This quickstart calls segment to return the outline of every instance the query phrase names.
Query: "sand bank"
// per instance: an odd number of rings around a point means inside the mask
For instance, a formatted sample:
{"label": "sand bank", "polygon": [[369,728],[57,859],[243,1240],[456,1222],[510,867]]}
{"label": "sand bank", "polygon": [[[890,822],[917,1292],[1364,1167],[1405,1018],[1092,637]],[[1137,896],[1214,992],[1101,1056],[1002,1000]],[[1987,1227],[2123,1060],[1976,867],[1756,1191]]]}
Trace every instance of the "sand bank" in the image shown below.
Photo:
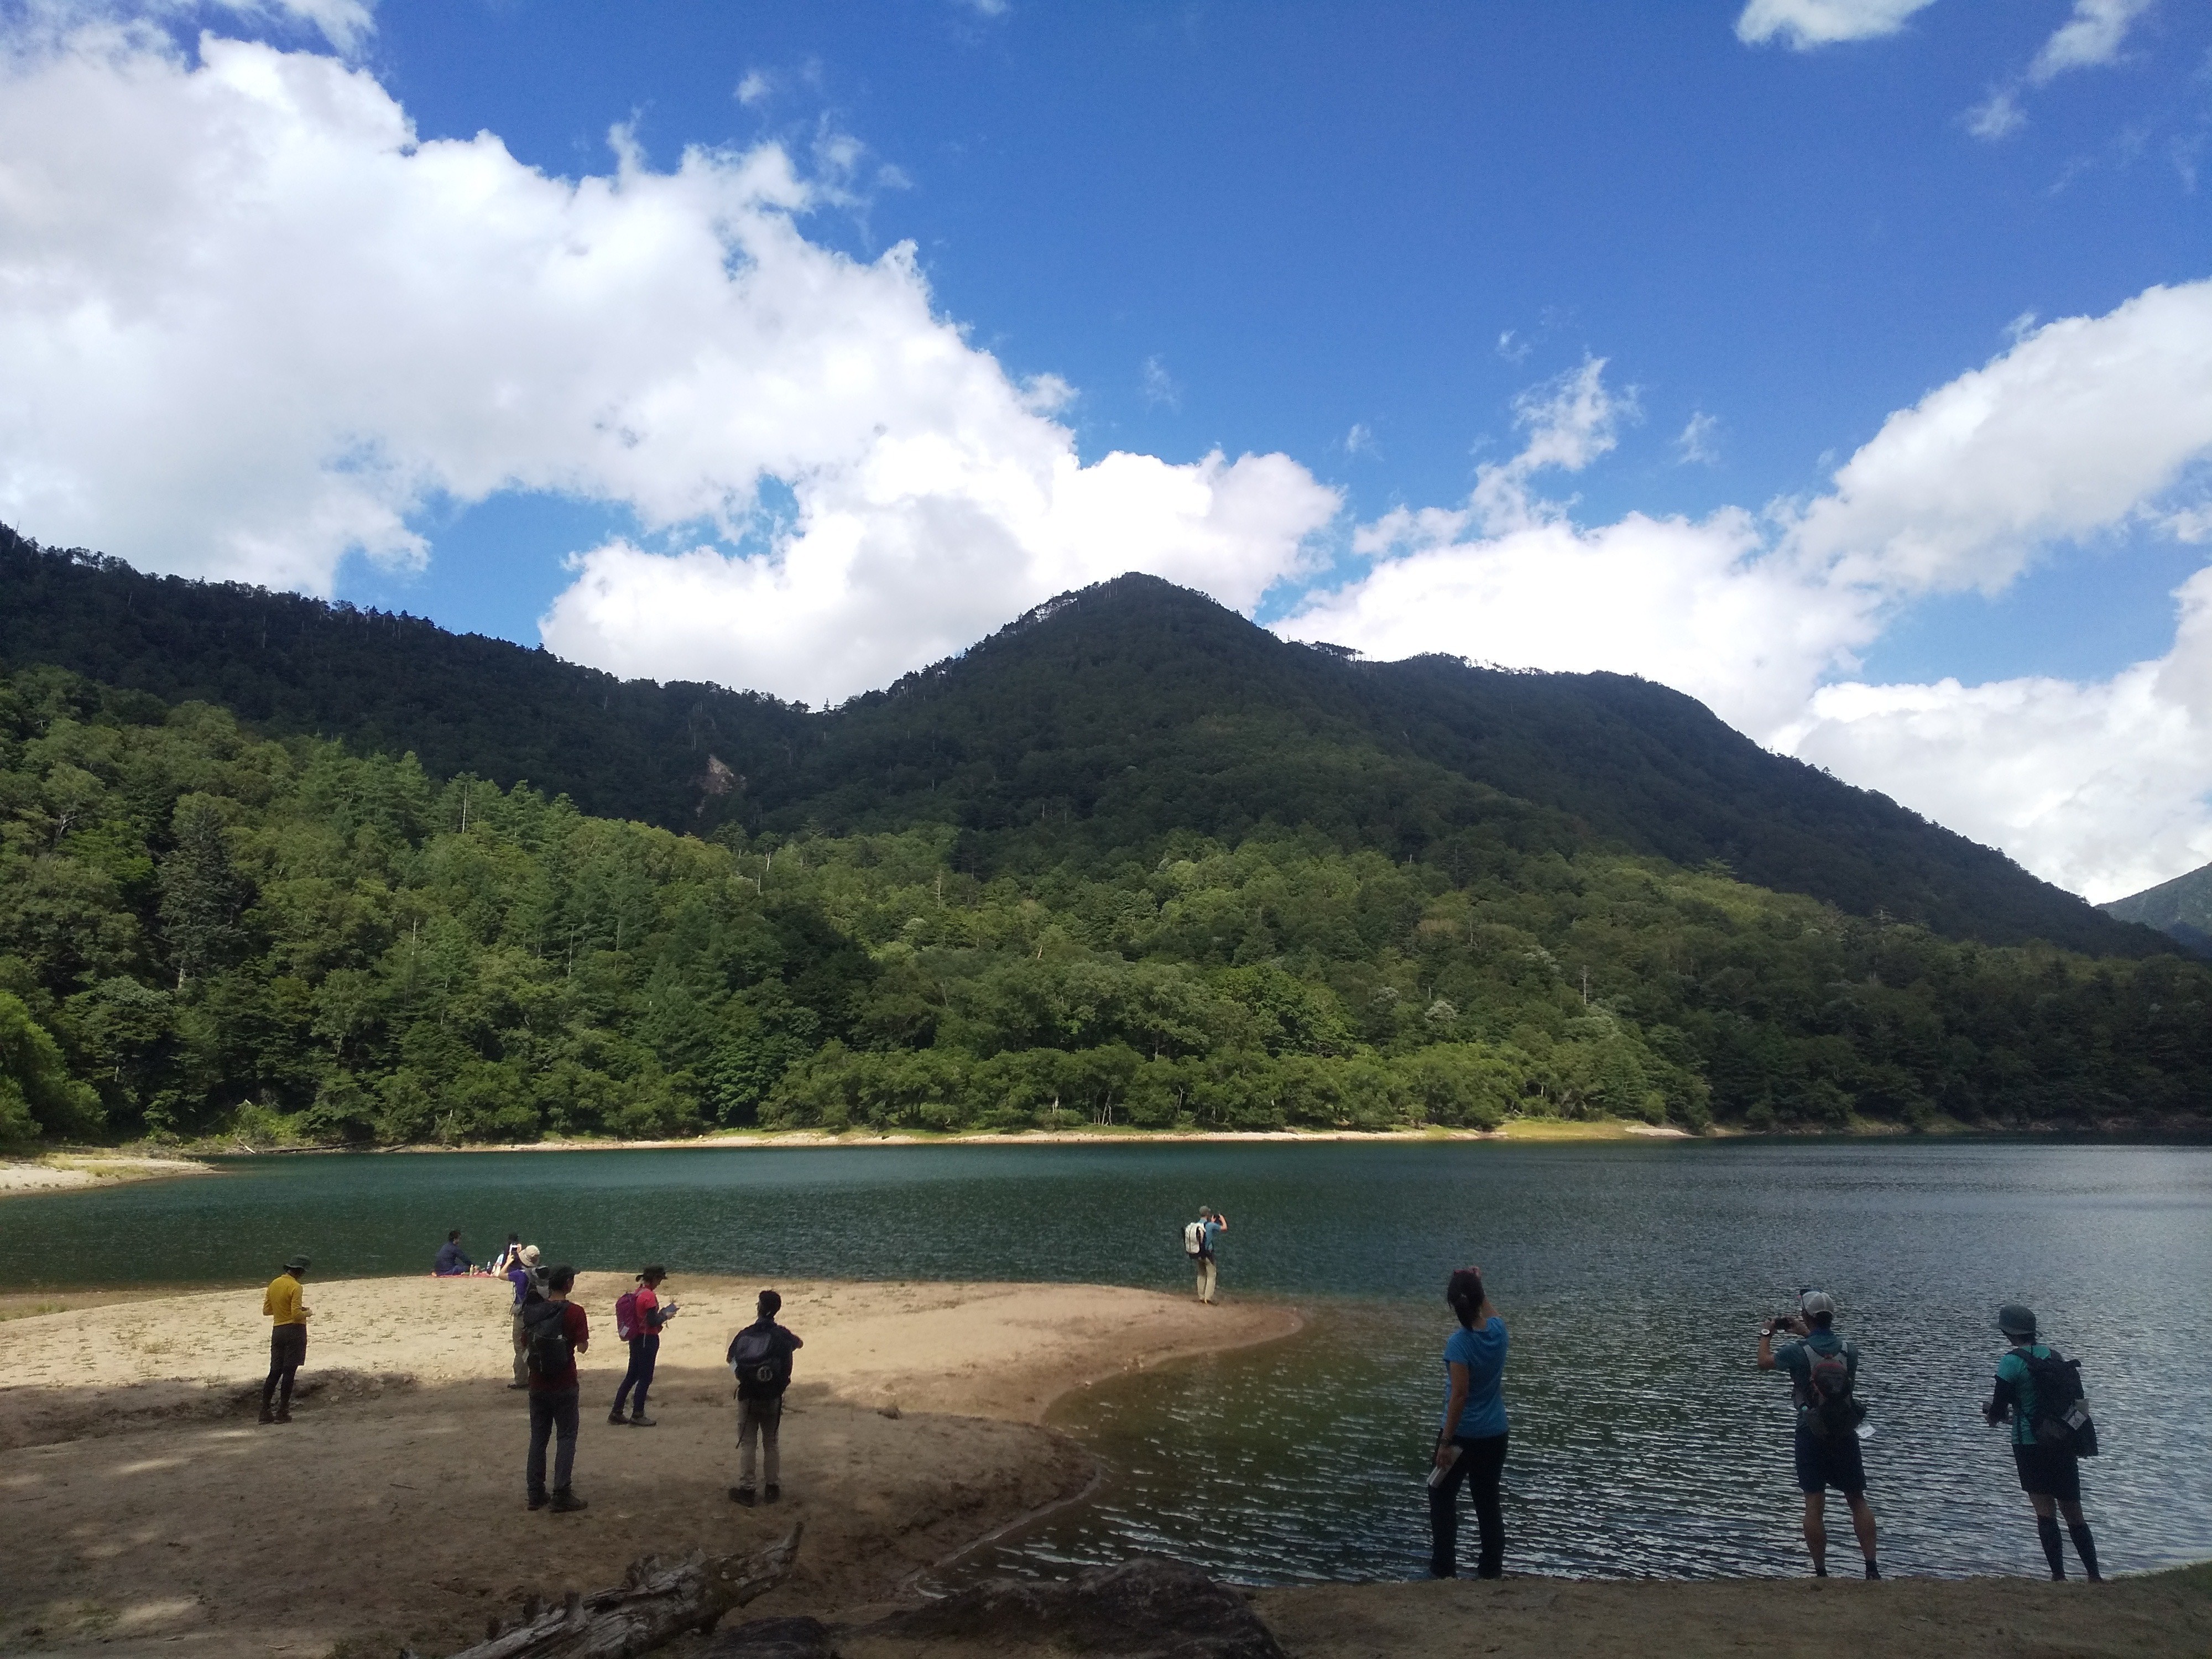
{"label": "sand bank", "polygon": [[0,1324],[0,1647],[11,1650],[190,1651],[391,1655],[403,1641],[447,1652],[528,1595],[612,1583],[636,1554],[756,1548],[801,1517],[809,1528],[798,1575],[757,1610],[836,1608],[892,1598],[912,1575],[999,1526],[1083,1489],[1093,1471],[1082,1450],[1038,1422],[1056,1394],[1127,1368],[1288,1334],[1297,1318],[1279,1304],[1217,1306],[1141,1291],[1086,1286],[782,1282],[785,1322],[806,1340],[784,1424],[784,1504],[747,1510],[728,1502],[735,1462],[724,1344],[750,1316],[754,1280],[678,1279],[647,1429],[615,1428],[605,1420],[626,1355],[613,1339],[611,1308],[627,1276],[586,1274],[578,1292],[593,1321],[575,1485],[592,1507],[574,1517],[523,1510],[525,1413],[510,1380],[507,1286],[493,1279],[308,1281],[311,1342],[294,1424],[264,1428],[252,1421],[267,1346],[258,1288],[124,1302]]}
{"label": "sand bank", "polygon": [[186,1158],[94,1153],[76,1154],[54,1153],[32,1160],[0,1160],[0,1196],[22,1193],[52,1191],[110,1184],[118,1182],[162,1179],[215,1173],[210,1165]]}

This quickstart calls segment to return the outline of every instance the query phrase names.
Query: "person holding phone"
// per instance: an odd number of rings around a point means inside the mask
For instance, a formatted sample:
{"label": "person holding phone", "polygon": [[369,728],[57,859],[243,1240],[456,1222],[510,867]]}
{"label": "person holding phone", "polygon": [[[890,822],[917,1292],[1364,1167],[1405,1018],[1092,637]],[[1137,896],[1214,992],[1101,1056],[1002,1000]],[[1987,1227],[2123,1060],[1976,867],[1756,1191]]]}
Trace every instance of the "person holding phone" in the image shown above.
{"label": "person holding phone", "polygon": [[1432,1541],[1431,1571],[1435,1577],[1457,1577],[1457,1494],[1463,1483],[1469,1492],[1480,1532],[1478,1575],[1486,1579],[1501,1577],[1504,1540],[1499,1485],[1508,1443],[1508,1420],[1502,1396],[1502,1380],[1509,1344],[1506,1325],[1486,1294],[1480,1267],[1468,1267],[1452,1273],[1444,1295],[1459,1323],[1444,1345],[1445,1400],[1428,1491]]}

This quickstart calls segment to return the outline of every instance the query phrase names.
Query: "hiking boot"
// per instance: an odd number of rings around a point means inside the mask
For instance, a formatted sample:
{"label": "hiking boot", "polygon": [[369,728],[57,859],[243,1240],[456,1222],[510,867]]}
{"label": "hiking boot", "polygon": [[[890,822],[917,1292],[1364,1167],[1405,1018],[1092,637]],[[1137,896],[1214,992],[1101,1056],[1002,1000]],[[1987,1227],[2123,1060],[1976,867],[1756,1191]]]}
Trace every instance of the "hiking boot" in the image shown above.
{"label": "hiking boot", "polygon": [[264,1404],[259,1410],[258,1423],[265,1425],[276,1421],[272,1407]]}
{"label": "hiking boot", "polygon": [[764,1498],[767,1503],[774,1504],[780,1500],[780,1485],[769,1484],[764,1489]]}
{"label": "hiking boot", "polygon": [[588,1507],[587,1501],[574,1495],[572,1490],[564,1487],[551,1493],[550,1506],[555,1513],[570,1513],[582,1510]]}
{"label": "hiking boot", "polygon": [[610,1425],[618,1426],[626,1425],[629,1420],[620,1409],[611,1411],[607,1420]]}
{"label": "hiking boot", "polygon": [[755,1506],[756,1499],[753,1491],[750,1487],[732,1486],[729,1489],[729,1496],[732,1501],[746,1507]]}
{"label": "hiking boot", "polygon": [[641,1413],[631,1416],[628,1420],[629,1426],[644,1427],[656,1426],[656,1420]]}
{"label": "hiking boot", "polygon": [[526,1390],[530,1385],[526,1382],[514,1382],[506,1386],[509,1391]]}
{"label": "hiking boot", "polygon": [[547,1493],[542,1491],[530,1493],[526,1500],[526,1508],[533,1512],[546,1506],[550,1500]]}
{"label": "hiking boot", "polygon": [[293,1420],[289,1407],[278,1408],[272,1419],[276,1424],[289,1424]]}

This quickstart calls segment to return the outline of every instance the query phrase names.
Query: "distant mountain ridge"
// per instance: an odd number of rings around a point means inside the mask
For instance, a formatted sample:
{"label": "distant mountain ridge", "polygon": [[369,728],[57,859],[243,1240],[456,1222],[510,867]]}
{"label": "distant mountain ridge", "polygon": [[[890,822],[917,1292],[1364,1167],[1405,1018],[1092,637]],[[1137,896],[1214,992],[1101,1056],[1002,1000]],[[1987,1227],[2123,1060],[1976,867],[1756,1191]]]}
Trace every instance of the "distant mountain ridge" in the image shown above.
{"label": "distant mountain ridge", "polygon": [[2118,919],[2154,928],[2202,956],[2212,957],[2212,863],[2122,899],[2109,902],[2099,908]]}
{"label": "distant mountain ridge", "polygon": [[1995,944],[2041,939],[2093,954],[2141,957],[2171,948],[2162,938],[2034,878],[2004,856],[1802,763],[1766,752],[1681,693],[1626,676],[1512,673],[1434,656],[1381,665],[1281,640],[1204,597],[1151,577],[1127,575],[1042,605],[967,652],[826,713],[714,685],[625,681],[504,641],[448,633],[426,622],[244,586],[153,577],[89,554],[47,550],[0,526],[0,662],[51,665],[160,698],[219,702],[270,732],[329,735],[362,752],[415,752],[433,777],[466,773],[569,795],[583,811],[689,830],[842,833],[937,823],[959,828],[963,865],[976,870],[1137,856],[1179,832],[1234,840],[1263,824],[1311,828],[1341,846],[1478,861],[1488,836],[1525,848],[1607,844],[1692,867],[1719,861],[1746,881]]}

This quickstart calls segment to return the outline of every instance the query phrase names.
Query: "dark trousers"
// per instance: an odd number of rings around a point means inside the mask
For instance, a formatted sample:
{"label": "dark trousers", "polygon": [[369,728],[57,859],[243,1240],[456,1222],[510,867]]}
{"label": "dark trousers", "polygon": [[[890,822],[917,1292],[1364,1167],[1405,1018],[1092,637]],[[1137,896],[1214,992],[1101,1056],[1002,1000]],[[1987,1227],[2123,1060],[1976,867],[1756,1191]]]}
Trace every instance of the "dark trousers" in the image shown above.
{"label": "dark trousers", "polygon": [[1432,1540],[1431,1571],[1435,1577],[1455,1577],[1457,1573],[1458,1491],[1463,1481],[1471,1496],[1480,1533],[1479,1576],[1486,1579],[1501,1577],[1504,1540],[1500,1496],[1500,1482],[1509,1437],[1502,1435],[1455,1440],[1461,1454],[1438,1484],[1428,1490]]}
{"label": "dark trousers", "polygon": [[637,1416],[645,1416],[647,1395],[653,1376],[660,1340],[658,1334],[648,1334],[629,1340],[629,1364],[612,1409],[615,1415],[623,1414],[626,1400],[630,1400],[635,1387],[633,1410]]}
{"label": "dark trousers", "polygon": [[557,1434],[553,1485],[555,1492],[569,1489],[579,1429],[579,1389],[574,1387],[556,1392],[533,1389],[530,1395],[530,1439],[526,1473],[527,1493],[535,1498],[546,1492],[546,1457],[548,1441]]}
{"label": "dark trousers", "polygon": [[266,1410],[276,1397],[287,1411],[294,1389],[296,1370],[304,1361],[307,1342],[307,1327],[303,1324],[287,1324],[272,1327],[270,1368],[263,1388],[262,1406]]}

